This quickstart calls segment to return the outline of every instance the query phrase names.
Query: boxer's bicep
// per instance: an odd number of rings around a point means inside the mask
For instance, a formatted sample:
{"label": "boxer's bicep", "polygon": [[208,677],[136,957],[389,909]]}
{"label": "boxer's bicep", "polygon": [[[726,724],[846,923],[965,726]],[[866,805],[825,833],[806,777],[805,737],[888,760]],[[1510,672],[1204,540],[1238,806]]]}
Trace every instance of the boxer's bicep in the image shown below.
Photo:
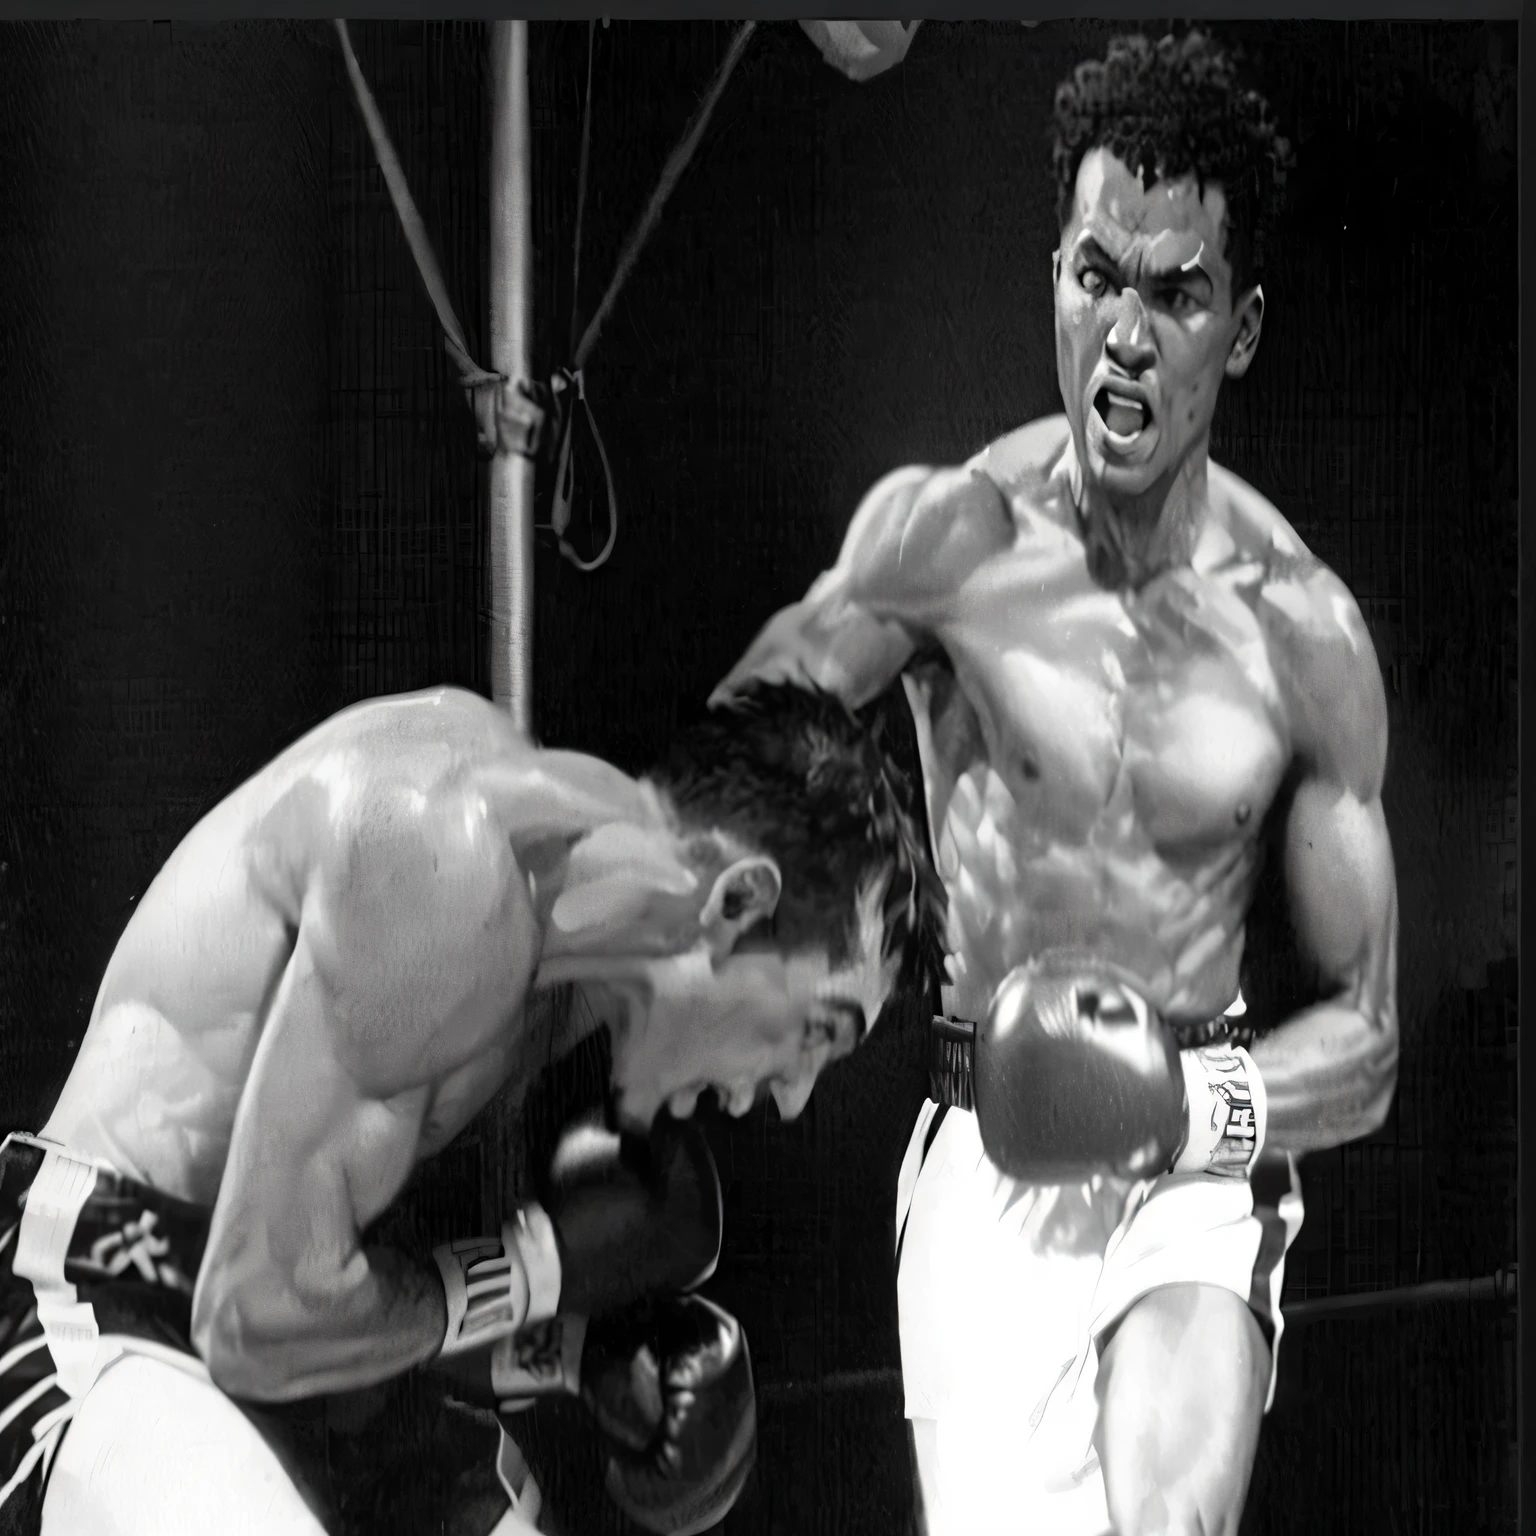
{"label": "boxer's bicep", "polygon": [[1387,745],[1386,700],[1379,665],[1358,605],[1342,582],[1316,560],[1306,556],[1279,563],[1264,592],[1278,672],[1284,685],[1298,779],[1286,811],[1282,849],[1287,907],[1302,958],[1312,964],[1318,999],[1257,1041],[1253,1051],[1266,1086],[1271,1144],[1296,1153],[1340,1145],[1378,1129],[1388,1113],[1396,1084],[1398,1037],[1396,993],[1397,897],[1392,851],[1381,800]]}
{"label": "boxer's bicep", "polygon": [[1391,845],[1381,802],[1387,747],[1386,693],[1372,642],[1354,598],[1333,573],[1317,565],[1300,586],[1306,600],[1292,628],[1291,680],[1295,746],[1302,772],[1288,818],[1285,857],[1293,923],[1308,958],[1317,963],[1325,982],[1358,999],[1362,1013],[1388,1027],[1395,1021],[1394,982],[1396,891]]}
{"label": "boxer's bicep", "polygon": [[1324,983],[1357,1009],[1365,1022],[1386,1032],[1395,1026],[1395,960],[1397,905],[1394,863],[1380,795],[1362,798],[1348,786],[1320,775],[1309,775],[1298,786],[1290,809],[1285,842],[1285,874],[1293,924],[1302,952],[1317,968]]}
{"label": "boxer's bicep", "polygon": [[1380,1127],[1396,1087],[1398,1036],[1396,993],[1397,898],[1393,855],[1381,799],[1386,740],[1385,698],[1375,656],[1352,601],[1330,575],[1322,597],[1352,622],[1314,629],[1292,675],[1306,690],[1297,695],[1295,742],[1300,775],[1287,812],[1283,850],[1286,892],[1292,925],[1302,956],[1314,966],[1323,997],[1257,1044],[1255,1056],[1265,1077],[1273,1142],[1295,1152],[1341,1144]]}
{"label": "boxer's bicep", "polygon": [[1389,1111],[1397,1081],[1398,1037],[1396,997],[1397,902],[1391,850],[1379,796],[1363,797],[1328,776],[1310,775],[1297,787],[1287,823],[1284,851],[1288,900],[1300,950],[1315,964],[1324,996],[1257,1040],[1252,1051],[1265,1083],[1270,1145],[1296,1154],[1338,1146],[1379,1129]]}
{"label": "boxer's bicep", "polygon": [[[232,1141],[194,1300],[193,1339],[218,1384],[233,1395],[273,1401],[359,1387],[397,1373],[429,1356],[440,1336],[442,1302],[402,1256],[364,1248],[361,1232],[398,1195],[414,1165],[429,1094],[424,1086],[385,1096],[361,1082],[355,1067],[357,1019],[339,1019],[336,995],[302,930],[266,1021],[234,1122]],[[367,986],[352,987],[346,1001],[348,1011],[367,1007]]]}

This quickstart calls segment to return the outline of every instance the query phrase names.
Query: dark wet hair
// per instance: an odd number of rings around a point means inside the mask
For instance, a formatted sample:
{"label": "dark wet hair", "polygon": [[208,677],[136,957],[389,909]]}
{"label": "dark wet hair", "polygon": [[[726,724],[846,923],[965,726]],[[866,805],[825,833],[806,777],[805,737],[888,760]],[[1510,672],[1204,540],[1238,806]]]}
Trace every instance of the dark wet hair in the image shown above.
{"label": "dark wet hair", "polygon": [[1268,101],[1240,79],[1241,55],[1197,29],[1155,40],[1139,34],[1114,38],[1103,59],[1082,62],[1055,92],[1053,156],[1058,186],[1058,223],[1063,229],[1069,221],[1081,162],[1095,148],[1107,149],[1148,184],[1194,174],[1202,191],[1209,182],[1221,185],[1227,204],[1227,258],[1233,268],[1236,293],[1262,274],[1266,241],[1281,212],[1287,171],[1294,164],[1290,145],[1278,132]]}
{"label": "dark wet hair", "polygon": [[669,796],[685,826],[719,828],[776,860],[783,889],[773,921],[774,941],[787,949],[824,941],[834,965],[848,958],[856,935],[855,899],[861,888],[889,874],[884,904],[884,953],[901,955],[899,984],[937,984],[943,959],[944,895],[924,845],[916,788],[890,751],[887,704],[855,716],[831,694],[797,685],[757,684],[678,733],[664,762],[648,776]]}

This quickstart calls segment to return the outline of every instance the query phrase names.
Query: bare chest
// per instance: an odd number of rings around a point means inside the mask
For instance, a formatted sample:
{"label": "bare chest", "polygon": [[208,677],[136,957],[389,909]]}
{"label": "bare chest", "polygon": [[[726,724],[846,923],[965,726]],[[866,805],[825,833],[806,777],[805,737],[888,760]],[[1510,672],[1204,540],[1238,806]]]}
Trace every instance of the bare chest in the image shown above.
{"label": "bare chest", "polygon": [[1259,861],[1259,829],[1288,763],[1289,741],[1264,635],[1243,594],[1185,571],[1131,596],[1104,592],[1068,552],[1046,559],[1010,554],[966,582],[944,624],[933,626],[946,660],[908,674],[938,865],[949,893],[950,994],[947,1004],[972,1017],[1012,966],[1050,946],[1090,949],[1137,971],[1160,1008],[1183,1015],[1210,1016],[1234,996],[1245,915]]}
{"label": "bare chest", "polygon": [[938,702],[931,747],[951,781],[984,767],[992,797],[1005,796],[1026,842],[1147,846],[1173,856],[1251,836],[1275,795],[1289,756],[1280,697],[1263,631],[1241,586],[1185,569],[1167,574],[1136,593],[1105,592],[1091,581],[1074,544],[1055,551],[1009,551],[974,573],[938,633],[958,686]]}

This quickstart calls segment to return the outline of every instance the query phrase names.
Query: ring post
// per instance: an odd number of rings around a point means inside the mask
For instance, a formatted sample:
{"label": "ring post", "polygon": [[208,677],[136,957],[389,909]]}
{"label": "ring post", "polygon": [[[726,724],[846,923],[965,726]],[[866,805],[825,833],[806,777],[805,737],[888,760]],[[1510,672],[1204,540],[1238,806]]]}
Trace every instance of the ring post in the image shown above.
{"label": "ring post", "polygon": [[[490,162],[490,255],[489,288],[491,367],[508,381],[504,389],[530,377],[532,259],[531,202],[531,153],[528,77],[528,22],[521,20],[492,22],[490,36],[493,99]],[[492,697],[526,733],[532,734],[532,701],[534,461],[520,453],[501,451],[491,461],[489,472],[491,660]]]}

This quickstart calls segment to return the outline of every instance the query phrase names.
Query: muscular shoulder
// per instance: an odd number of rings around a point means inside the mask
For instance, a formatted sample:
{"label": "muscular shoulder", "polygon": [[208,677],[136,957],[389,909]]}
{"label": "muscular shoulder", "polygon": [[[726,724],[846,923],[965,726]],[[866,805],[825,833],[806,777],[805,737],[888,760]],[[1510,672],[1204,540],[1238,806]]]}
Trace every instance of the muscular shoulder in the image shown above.
{"label": "muscular shoulder", "polygon": [[1211,460],[1207,469],[1208,491],[1212,510],[1232,544],[1232,557],[1240,561],[1283,567],[1291,561],[1315,561],[1304,541],[1277,506],[1247,482],[1230,470]]}
{"label": "muscular shoulder", "polygon": [[1045,495],[1054,470],[1060,463],[1070,443],[1070,428],[1065,414],[1057,414],[1025,424],[995,440],[972,460],[1008,495],[1017,495],[1033,501]]}
{"label": "muscular shoulder", "polygon": [[1277,508],[1240,478],[1212,464],[1210,487],[1236,548],[1236,560],[1253,567],[1257,583],[1256,606],[1285,693],[1295,749],[1310,765],[1367,798],[1378,794],[1384,770],[1387,734],[1385,693],[1375,649],[1358,603],[1344,582],[1312,552]]}
{"label": "muscular shoulder", "polygon": [[851,596],[877,611],[947,595],[985,560],[1008,547],[1016,536],[1016,504],[1037,483],[1043,487],[1067,437],[1064,418],[1050,418],[1009,433],[960,466],[908,466],[885,477],[867,494],[853,518],[842,557]]}
{"label": "muscular shoulder", "polygon": [[323,811],[323,828],[314,825],[316,861],[311,874],[308,919],[334,940],[337,965],[375,964],[392,973],[408,962],[450,966],[485,941],[521,889],[519,870],[500,809],[484,789],[484,771],[511,726],[503,714],[476,696],[445,690],[382,701],[363,709],[315,756],[294,789],[320,802],[310,812]]}

